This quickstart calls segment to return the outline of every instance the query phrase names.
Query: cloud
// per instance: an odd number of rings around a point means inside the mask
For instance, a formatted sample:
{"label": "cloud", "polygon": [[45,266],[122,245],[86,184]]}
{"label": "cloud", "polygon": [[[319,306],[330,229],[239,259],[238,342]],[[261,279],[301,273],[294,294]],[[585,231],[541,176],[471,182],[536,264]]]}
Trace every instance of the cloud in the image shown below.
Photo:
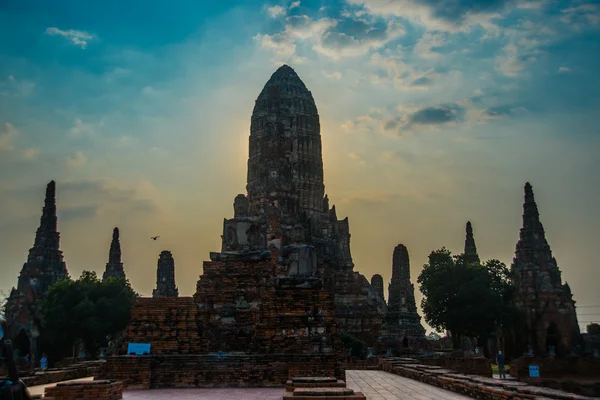
{"label": "cloud", "polygon": [[386,151],[381,154],[380,159],[383,163],[390,164],[404,164],[413,163],[416,158],[414,154],[410,153],[403,153],[396,151]]}
{"label": "cloud", "polygon": [[285,15],[286,14],[286,10],[282,7],[277,5],[275,6],[269,7],[267,10],[267,12],[271,18],[276,18],[281,15]]}
{"label": "cloud", "polygon": [[6,80],[0,80],[0,96],[11,97],[29,97],[33,92],[36,86],[34,82],[24,79],[18,79],[12,74],[7,76]]}
{"label": "cloud", "polygon": [[600,26],[600,5],[591,2],[589,3],[584,2],[578,5],[561,10],[561,21],[577,31],[582,31],[588,28]]}
{"label": "cloud", "polygon": [[503,106],[498,106],[487,108],[482,110],[483,115],[487,117],[494,118],[504,117],[509,116],[513,116],[516,114],[522,113],[528,111],[523,107],[512,105],[501,105]]}
{"label": "cloud", "polygon": [[566,67],[562,66],[564,67],[559,67],[559,70],[558,68],[557,73],[562,74],[566,74],[572,72],[572,70],[568,67]]}
{"label": "cloud", "polygon": [[447,104],[436,106],[429,106],[420,108],[414,111],[403,114],[387,120],[383,122],[383,130],[393,132],[400,134],[413,128],[424,127],[436,127],[465,121],[466,117],[466,109],[457,103],[453,104]]}
{"label": "cloud", "polygon": [[279,58],[302,57],[296,53],[300,45],[312,44],[312,50],[336,60],[340,58],[362,55],[373,49],[379,48],[391,41],[403,35],[405,31],[404,26],[396,21],[380,22],[373,23],[363,19],[347,18],[334,19],[330,18],[313,19],[307,15],[292,15],[285,18],[286,23],[283,31],[272,34],[258,34],[254,37],[263,47],[272,50]]}
{"label": "cloud", "polygon": [[294,8],[299,7],[301,3],[300,1],[296,1],[292,2],[289,8],[290,10]]}
{"label": "cloud", "polygon": [[69,131],[70,136],[77,138],[84,136],[93,135],[95,132],[94,126],[89,123],[84,123],[80,118],[76,118],[73,126]]}
{"label": "cloud", "polygon": [[59,29],[55,27],[48,27],[44,33],[51,36],[61,36],[71,41],[74,45],[84,49],[86,48],[88,43],[93,37],[92,35],[84,31],[72,30],[68,30],[64,31]]}
{"label": "cloud", "polygon": [[357,162],[358,164],[363,165],[365,164],[365,160],[359,155],[353,152],[352,152],[348,154],[348,156],[349,158]]}
{"label": "cloud", "polygon": [[155,199],[159,193],[152,183],[148,181],[128,182],[105,178],[95,178],[90,179],[67,181],[63,182],[57,181],[57,189],[61,198],[61,203],[69,207],[78,207],[78,214],[91,215],[93,206],[95,208],[94,215],[106,215],[115,213],[127,217],[131,212],[148,213],[159,212],[161,209]]}
{"label": "cloud", "polygon": [[370,62],[371,66],[375,68],[375,73],[370,74],[370,79],[371,83],[388,85],[391,83],[396,90],[409,91],[429,88],[440,75],[431,68],[420,70],[416,69],[413,65],[406,63],[395,56],[384,55],[380,53],[376,53],[371,58]]}
{"label": "cloud", "polygon": [[23,158],[28,159],[35,159],[39,154],[39,149],[37,148],[27,148],[22,151],[22,154]]}
{"label": "cloud", "polygon": [[4,151],[9,152],[14,150],[14,142],[16,138],[19,134],[19,131],[10,123],[6,122],[3,127],[0,131],[0,151]]}
{"label": "cloud", "polygon": [[330,72],[326,71],[322,71],[323,75],[330,79],[334,80],[338,80],[342,78],[342,74],[340,72],[336,71]]}
{"label": "cloud", "polygon": [[81,206],[59,207],[57,213],[61,221],[68,221],[78,219],[85,219],[94,217],[98,214],[99,210],[99,205],[79,205]]}
{"label": "cloud", "polygon": [[362,55],[373,49],[379,48],[391,41],[403,35],[405,32],[404,26],[397,22],[390,21],[386,24],[375,24],[359,19],[345,19],[325,30],[321,36],[317,37],[317,43],[313,46],[313,50],[330,57],[334,59]]}
{"label": "cloud", "polygon": [[70,167],[75,168],[81,167],[87,163],[87,159],[84,154],[80,152],[76,152],[74,156],[68,157],[65,160],[65,164]]}
{"label": "cloud", "polygon": [[363,7],[371,13],[377,15],[403,17],[414,23],[424,25],[428,30],[443,31],[458,31],[474,25],[489,26],[490,20],[504,10],[506,5],[513,2],[508,0],[489,0],[483,1],[461,0],[347,0],[352,4]]}

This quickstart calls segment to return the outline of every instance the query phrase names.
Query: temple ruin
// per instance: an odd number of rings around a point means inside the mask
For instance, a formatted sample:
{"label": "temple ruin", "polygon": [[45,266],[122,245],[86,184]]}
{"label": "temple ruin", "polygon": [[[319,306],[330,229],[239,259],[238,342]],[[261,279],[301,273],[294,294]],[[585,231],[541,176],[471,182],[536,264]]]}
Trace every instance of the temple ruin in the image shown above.
{"label": "temple ruin", "polygon": [[425,338],[425,330],[421,324],[421,318],[418,313],[414,292],[414,285],[411,281],[410,276],[410,265],[407,247],[402,244],[398,244],[394,250],[392,260],[392,277],[388,288],[389,294],[387,311],[378,345],[380,351],[388,350],[397,351],[401,348],[409,347],[411,344],[418,343]]}
{"label": "temple ruin", "polygon": [[60,234],[58,230],[58,221],[56,213],[56,184],[52,180],[47,186],[40,224],[36,232],[34,244],[30,250],[27,259],[20,272],[17,287],[12,289],[6,304],[6,316],[10,337],[14,338],[14,345],[21,355],[30,354],[36,356],[36,345],[42,323],[41,310],[41,301],[46,295],[50,287],[55,283],[69,276],[60,246]]}
{"label": "temple ruin", "polygon": [[175,282],[175,263],[172,255],[170,251],[165,250],[160,253],[157,265],[157,274],[156,289],[153,290],[152,297],[178,297],[179,292]]}
{"label": "temple ruin", "polygon": [[545,237],[545,232],[539,217],[538,209],[531,184],[526,182],[523,209],[523,225],[520,231],[520,237],[516,247],[515,254],[511,268],[514,275],[514,283],[517,289],[517,295],[516,304],[525,314],[527,336],[524,351],[538,355],[551,355],[564,356],[571,352],[576,346],[580,345],[580,330],[577,319],[575,304],[569,285],[562,283],[561,272]]}
{"label": "temple ruin", "polygon": [[[373,345],[377,341],[386,306],[383,297],[377,294],[365,277],[355,271],[350,251],[349,219],[338,220],[335,206],[330,207],[324,184],[319,115],[312,95],[292,68],[284,64],[270,78],[257,98],[251,118],[247,183],[247,195],[238,194],[233,203],[233,217],[224,219],[220,251],[210,252],[210,261],[205,261],[194,298],[182,297],[163,302],[141,298],[133,312],[133,319],[123,342],[151,343],[153,355],[187,354],[186,363],[202,370],[208,361],[205,355],[225,352],[228,363],[221,382],[230,382],[238,363],[251,363],[255,374],[238,379],[237,384],[262,386],[279,385],[290,376],[333,376],[343,378],[342,357],[343,351],[338,333],[343,330]],[[177,358],[168,358],[168,373],[165,364],[149,362],[152,375],[161,379],[148,384],[152,387],[178,386],[186,373]],[[125,361],[115,356],[107,365],[108,376],[118,377]],[[169,314],[174,320],[167,322]],[[213,379],[202,376],[200,380]]]}

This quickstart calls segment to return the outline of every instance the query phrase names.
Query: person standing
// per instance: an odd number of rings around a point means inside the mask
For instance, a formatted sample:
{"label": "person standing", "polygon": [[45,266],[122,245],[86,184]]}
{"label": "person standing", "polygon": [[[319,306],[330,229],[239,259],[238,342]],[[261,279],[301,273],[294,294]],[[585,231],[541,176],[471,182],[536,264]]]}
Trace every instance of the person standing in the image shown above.
{"label": "person standing", "polygon": [[505,370],[505,363],[504,356],[502,352],[503,351],[499,351],[497,357],[497,361],[500,379],[506,379]]}
{"label": "person standing", "polygon": [[43,354],[42,358],[40,360],[40,366],[43,371],[45,371],[47,368],[47,359],[45,354]]}

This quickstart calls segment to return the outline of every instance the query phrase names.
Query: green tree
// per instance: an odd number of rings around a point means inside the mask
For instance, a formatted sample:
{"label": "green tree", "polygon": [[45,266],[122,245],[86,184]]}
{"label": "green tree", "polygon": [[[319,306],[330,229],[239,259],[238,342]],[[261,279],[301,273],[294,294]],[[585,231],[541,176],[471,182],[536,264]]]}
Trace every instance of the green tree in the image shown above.
{"label": "green tree", "polygon": [[511,283],[509,271],[504,264],[497,260],[489,260],[483,266],[466,262],[462,255],[452,256],[449,250],[442,248],[431,253],[429,257],[429,263],[425,265],[417,281],[424,296],[421,304],[427,323],[438,331],[447,330],[451,332],[455,349],[459,347],[463,336],[487,338],[509,319],[511,307],[514,296],[514,288]]}
{"label": "green tree", "polygon": [[127,280],[112,278],[102,281],[97,276],[95,272],[84,271],[77,281],[62,280],[51,287],[42,305],[42,312],[44,319],[44,325],[43,334],[48,345],[58,351],[63,355],[73,351],[76,343],[81,342],[89,354],[95,355],[100,347],[104,347],[120,332],[125,329],[130,320],[131,310],[137,297]]}

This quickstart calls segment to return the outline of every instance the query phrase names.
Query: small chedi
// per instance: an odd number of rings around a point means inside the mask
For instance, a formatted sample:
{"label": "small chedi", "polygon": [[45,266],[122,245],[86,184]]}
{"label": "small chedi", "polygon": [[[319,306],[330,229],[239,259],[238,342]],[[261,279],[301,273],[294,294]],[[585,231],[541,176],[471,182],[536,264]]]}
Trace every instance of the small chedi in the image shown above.
{"label": "small chedi", "polygon": [[121,259],[121,248],[119,238],[119,230],[116,226],[113,231],[113,234],[109,252],[109,260],[105,268],[102,279],[105,280],[112,277],[122,279],[126,278],[123,266]]}
{"label": "small chedi", "polygon": [[[385,301],[372,287],[364,276],[355,271],[350,251],[349,219],[338,220],[335,206],[330,207],[324,184],[319,115],[312,95],[292,68],[284,64],[272,75],[257,98],[251,118],[247,183],[247,195],[238,194],[233,203],[233,218],[224,219],[220,252],[210,252],[210,261],[205,261],[194,298],[182,297],[162,302],[141,298],[133,311],[133,319],[123,342],[152,343],[151,354],[163,356],[148,362],[114,357],[107,362],[106,377],[119,379],[130,369],[147,369],[144,384],[151,387],[182,386],[200,386],[220,381],[249,386],[283,385],[290,376],[331,376],[343,379],[342,350],[338,332],[347,332],[369,343],[376,343],[385,311]],[[210,373],[212,358],[219,350],[227,361]],[[193,370],[194,382],[185,379]],[[176,358],[177,354],[189,354],[184,358]],[[136,379],[128,377],[129,384]]]}
{"label": "small chedi", "polygon": [[517,296],[516,305],[522,309],[525,316],[525,342],[520,344],[523,351],[539,355],[562,356],[566,355],[579,345],[581,336],[576,313],[575,303],[568,283],[563,284],[560,271],[545,236],[545,231],[540,221],[539,214],[531,184],[526,182],[523,209],[523,225],[520,231],[520,237],[516,247],[515,254],[511,268],[514,275],[514,283],[517,289]]}
{"label": "small chedi", "polygon": [[8,335],[13,338],[13,345],[21,355],[32,354],[35,358],[38,337],[42,323],[40,306],[50,287],[55,283],[69,276],[60,246],[60,235],[58,231],[58,221],[56,213],[56,184],[52,180],[47,186],[40,224],[36,232],[34,244],[19,275],[17,287],[12,289],[6,304],[6,317],[9,331]]}
{"label": "small chedi", "polygon": [[165,251],[160,252],[157,268],[157,280],[156,289],[153,290],[152,297],[178,297],[179,292],[175,282],[175,265],[173,257],[170,251]]}
{"label": "small chedi", "polygon": [[410,279],[410,265],[408,251],[404,244],[399,244],[394,248],[392,263],[392,276],[389,286],[389,295],[387,311],[383,325],[381,336],[378,343],[378,347],[380,351],[387,351],[390,349],[398,351],[401,348],[406,348],[413,344],[421,342],[425,337],[425,330],[421,324],[421,318],[418,314],[414,291],[414,286]]}

